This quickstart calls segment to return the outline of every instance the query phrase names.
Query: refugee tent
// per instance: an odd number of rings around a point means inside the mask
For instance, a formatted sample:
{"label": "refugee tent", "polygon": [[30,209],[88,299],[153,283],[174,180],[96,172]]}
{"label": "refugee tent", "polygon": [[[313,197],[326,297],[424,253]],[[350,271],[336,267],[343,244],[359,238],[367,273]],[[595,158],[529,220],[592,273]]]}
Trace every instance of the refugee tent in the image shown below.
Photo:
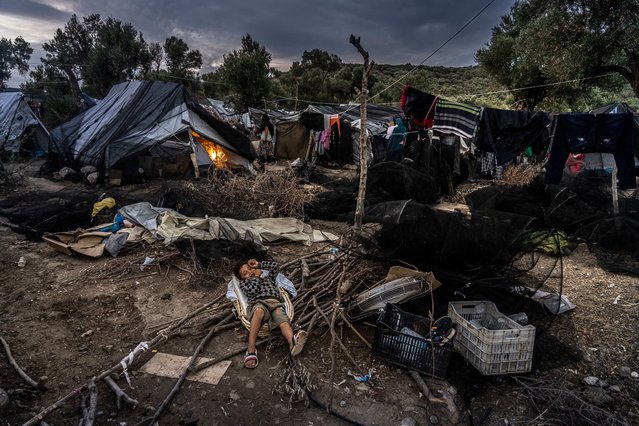
{"label": "refugee tent", "polygon": [[37,156],[46,154],[49,144],[50,138],[50,134],[29,104],[30,97],[19,92],[4,92],[0,94],[0,152],[14,156],[21,152],[30,153]]}
{"label": "refugee tent", "polygon": [[[361,125],[359,104],[345,104],[341,105],[310,105],[302,111],[293,113],[281,111],[250,109],[249,111],[252,123],[260,123],[262,115],[266,114],[275,128],[275,153],[276,157],[292,160],[299,158],[305,158],[312,152],[313,144],[318,148],[319,158],[341,164],[359,164],[359,135]],[[367,108],[367,131],[369,136],[380,134],[385,134],[389,121],[402,113],[400,109],[391,107],[369,104]],[[331,135],[329,140],[324,140],[321,147],[319,146],[322,131],[326,135]],[[331,128],[331,133],[325,132]]]}
{"label": "refugee tent", "polygon": [[242,118],[241,114],[237,113],[233,107],[229,103],[222,100],[218,100],[210,98],[207,98],[208,106],[214,111],[218,118],[228,123],[229,121],[241,122]]}
{"label": "refugee tent", "polygon": [[113,87],[106,96],[93,106],[52,131],[52,141],[49,151],[60,163],[77,167],[88,165],[95,166],[108,173],[109,169],[114,169],[126,176],[131,176],[142,171],[146,177],[172,177],[187,176],[192,173],[195,163],[199,167],[209,167],[212,163],[217,167],[250,167],[250,163],[254,158],[250,148],[250,141],[227,124],[215,118],[196,102],[184,86],[172,82],[135,80],[119,84]]}

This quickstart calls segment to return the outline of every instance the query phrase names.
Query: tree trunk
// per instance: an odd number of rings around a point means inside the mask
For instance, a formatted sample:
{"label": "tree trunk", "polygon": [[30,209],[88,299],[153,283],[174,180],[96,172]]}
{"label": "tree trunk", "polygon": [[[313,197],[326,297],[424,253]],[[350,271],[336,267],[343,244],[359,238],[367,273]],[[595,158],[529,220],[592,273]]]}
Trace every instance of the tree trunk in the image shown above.
{"label": "tree trunk", "polygon": [[369,62],[369,55],[367,51],[363,49],[360,43],[360,38],[351,35],[349,40],[363,57],[364,61],[362,79],[362,87],[360,93],[360,144],[359,148],[360,164],[360,173],[359,186],[354,221],[354,230],[357,232],[361,231],[362,219],[363,219],[367,177],[368,161],[368,155],[366,147],[367,135],[367,131],[366,127],[367,121],[367,99],[368,91],[367,86],[368,82],[368,78],[374,62]]}
{"label": "tree trunk", "polygon": [[68,78],[72,88],[75,92],[78,95],[81,91],[79,84],[79,82],[72,69],[70,66],[61,66],[62,71],[66,74]]}

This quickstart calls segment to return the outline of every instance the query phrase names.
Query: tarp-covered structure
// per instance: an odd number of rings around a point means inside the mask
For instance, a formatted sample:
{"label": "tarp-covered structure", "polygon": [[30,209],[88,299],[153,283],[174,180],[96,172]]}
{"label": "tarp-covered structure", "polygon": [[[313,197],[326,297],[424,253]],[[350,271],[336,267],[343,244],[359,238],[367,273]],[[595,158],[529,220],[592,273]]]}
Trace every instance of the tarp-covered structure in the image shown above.
{"label": "tarp-covered structure", "polygon": [[28,102],[29,97],[20,92],[4,92],[0,94],[0,152],[12,155],[15,155],[21,152],[36,155],[45,155],[48,149],[50,138],[49,132],[32,109]]}
{"label": "tarp-covered structure", "polygon": [[[280,158],[293,160],[297,158],[305,158],[313,152],[309,144],[316,144],[319,148],[318,157],[340,164],[359,164],[359,146],[361,125],[359,104],[344,104],[342,105],[311,105],[299,112],[292,112],[268,110],[248,109],[252,123],[260,123],[262,115],[266,114],[275,128],[275,155]],[[366,127],[368,136],[385,134],[388,124],[393,118],[402,114],[400,108],[370,104],[367,107],[367,122]],[[321,132],[325,132],[330,129],[330,142],[324,141],[323,148],[318,146]]]}
{"label": "tarp-covered structure", "polygon": [[221,119],[226,122],[234,121],[237,122],[241,122],[242,119],[240,114],[226,101],[209,98],[207,98],[208,105],[215,113]]}
{"label": "tarp-covered structure", "polygon": [[90,165],[105,169],[136,170],[144,170],[145,175],[162,176],[181,175],[193,168],[191,154],[195,154],[198,167],[206,167],[214,163],[217,167],[232,166],[248,166],[254,158],[249,139],[222,121],[214,117],[198,104],[184,86],[172,82],[135,80],[119,84],[112,88],[107,95],[93,106],[52,131],[52,141],[49,152],[65,165],[78,166]]}

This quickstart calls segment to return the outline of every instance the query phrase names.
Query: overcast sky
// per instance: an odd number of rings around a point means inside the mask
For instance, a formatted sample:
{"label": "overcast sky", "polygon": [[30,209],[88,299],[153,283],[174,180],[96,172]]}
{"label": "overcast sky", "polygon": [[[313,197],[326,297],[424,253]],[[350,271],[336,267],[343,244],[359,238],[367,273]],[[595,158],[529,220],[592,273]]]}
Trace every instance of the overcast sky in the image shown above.
{"label": "overcast sky", "polygon": [[[242,35],[248,33],[272,54],[271,66],[287,71],[292,61],[300,59],[303,51],[318,48],[338,55],[345,62],[361,62],[361,57],[347,41],[351,33],[361,37],[361,43],[376,63],[397,64],[419,64],[486,5],[491,0],[405,0],[398,2],[376,0],[364,1],[346,0],[298,1],[284,0],[0,0],[0,37],[13,38],[21,34],[35,50],[29,64],[36,65],[44,54],[40,44],[51,39],[56,29],[63,27],[73,13],[82,17],[94,13],[132,23],[142,33],[147,42],[161,42],[173,35],[180,37],[193,49],[199,49],[203,56],[202,72],[208,72],[223,62],[223,54],[240,47]],[[475,64],[474,53],[489,41],[492,28],[499,23],[500,17],[508,12],[515,0],[493,0],[492,4],[459,35],[428,61],[425,65],[463,66]],[[25,80],[14,71],[9,85],[14,86]]]}

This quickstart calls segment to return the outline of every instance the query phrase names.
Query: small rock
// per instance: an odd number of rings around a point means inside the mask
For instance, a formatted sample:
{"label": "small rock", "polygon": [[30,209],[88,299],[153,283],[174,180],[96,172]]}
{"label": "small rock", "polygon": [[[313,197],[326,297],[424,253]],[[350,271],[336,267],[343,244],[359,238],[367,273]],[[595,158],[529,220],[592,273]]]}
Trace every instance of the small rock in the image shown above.
{"label": "small rock", "polygon": [[616,385],[613,385],[609,387],[608,390],[612,392],[620,392],[621,390],[620,386]]}
{"label": "small rock", "polygon": [[340,402],[340,407],[345,407],[347,405],[346,401],[342,400]]}
{"label": "small rock", "polygon": [[90,336],[95,332],[92,330],[88,330],[82,334],[81,337],[86,337]]}
{"label": "small rock", "polygon": [[0,411],[10,403],[9,397],[5,391],[1,388],[0,389]]}
{"label": "small rock", "polygon": [[232,390],[229,395],[229,398],[234,401],[238,401],[240,398],[239,394],[234,390]]}
{"label": "small rock", "polygon": [[349,387],[344,387],[343,392],[346,394],[351,394],[352,391],[351,390]]}
{"label": "small rock", "polygon": [[631,377],[637,379],[635,378],[639,378],[639,373],[635,371],[632,371],[630,375]]}
{"label": "small rock", "polygon": [[599,379],[596,377],[592,376],[588,376],[583,379],[583,381],[586,385],[593,386],[597,386],[599,382]]}
{"label": "small rock", "polygon": [[598,383],[598,386],[603,388],[607,388],[609,385],[608,381],[604,379],[600,379]]}
{"label": "small rock", "polygon": [[411,417],[407,417],[401,420],[400,426],[417,426],[417,423],[415,419]]}
{"label": "small rock", "polygon": [[454,396],[455,395],[457,394],[457,390],[454,386],[450,386],[447,390],[449,394]]}
{"label": "small rock", "polygon": [[630,377],[632,369],[631,371],[630,367],[624,366],[623,366],[619,368],[619,375],[622,377]]}
{"label": "small rock", "polygon": [[597,387],[588,387],[584,392],[584,397],[586,400],[599,407],[603,407],[608,405],[615,400],[609,395],[607,393],[604,389]]}
{"label": "small rock", "polygon": [[76,376],[73,377],[74,382],[80,382],[80,377],[76,375]]}
{"label": "small rock", "polygon": [[113,345],[106,345],[102,348],[107,352],[109,352],[113,349]]}
{"label": "small rock", "polygon": [[164,293],[161,297],[162,300],[167,300],[171,299],[172,295],[169,293]]}
{"label": "small rock", "polygon": [[254,389],[255,387],[255,382],[251,380],[250,380],[246,382],[245,387],[248,389]]}
{"label": "small rock", "polygon": [[433,424],[438,424],[439,420],[437,416],[431,415],[429,418],[430,423]]}

